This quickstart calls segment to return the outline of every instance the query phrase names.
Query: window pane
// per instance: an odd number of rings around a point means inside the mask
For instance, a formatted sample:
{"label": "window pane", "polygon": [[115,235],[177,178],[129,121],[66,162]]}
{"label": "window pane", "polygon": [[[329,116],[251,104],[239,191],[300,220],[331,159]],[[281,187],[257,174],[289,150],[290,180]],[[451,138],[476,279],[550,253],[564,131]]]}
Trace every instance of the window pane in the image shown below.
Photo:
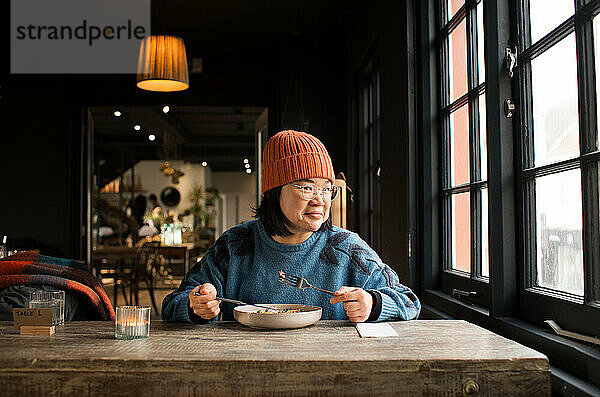
{"label": "window pane", "polygon": [[455,28],[449,36],[449,69],[450,91],[450,103],[462,96],[467,92],[467,55],[466,34],[466,19],[463,19],[461,23]]}
{"label": "window pane", "polygon": [[531,41],[533,44],[574,14],[574,0],[530,0],[530,12],[531,34]]}
{"label": "window pane", "polygon": [[366,86],[362,88],[361,103],[362,104],[361,108],[362,116],[360,121],[360,125],[363,130],[367,128],[370,122],[369,118],[370,114],[369,110],[370,86]]}
{"label": "window pane", "polygon": [[[595,61],[596,83],[597,99],[597,103],[600,103],[600,17],[595,17],[593,21],[594,38],[595,56]],[[597,110],[599,119],[600,121],[600,106],[597,106]],[[598,137],[596,137],[596,148],[598,148]]]}
{"label": "window pane", "polygon": [[479,85],[485,81],[485,72],[484,49],[484,36],[483,13],[483,0],[478,5],[476,10],[477,18],[477,46],[478,68],[478,79]]}
{"label": "window pane", "polygon": [[537,274],[535,285],[582,296],[584,292],[583,248],[582,243],[582,210],[581,173],[578,169],[537,178],[535,182],[537,265]]}
{"label": "window pane", "polygon": [[487,180],[487,136],[486,113],[486,95],[484,94],[479,96],[479,128],[480,150],[481,176],[481,180]]}
{"label": "window pane", "polygon": [[450,114],[450,123],[451,127],[450,134],[450,179],[451,186],[454,186],[470,182],[470,175],[469,168],[470,164],[469,157],[469,125],[468,106],[466,105]]}
{"label": "window pane", "polygon": [[451,269],[458,270],[470,273],[471,268],[470,251],[471,244],[470,227],[470,193],[466,192],[451,196],[452,222],[452,248]]}
{"label": "window pane", "polygon": [[533,125],[534,153],[535,165],[537,166],[573,157],[579,155],[577,71],[575,43],[575,35],[572,33],[549,50],[532,60]]}
{"label": "window pane", "polygon": [[482,217],[481,224],[481,233],[482,237],[481,246],[481,254],[482,276],[485,277],[489,277],[489,229],[488,206],[488,189],[482,189],[481,194]]}
{"label": "window pane", "polygon": [[448,21],[451,19],[465,2],[465,0],[447,0],[448,16]]}

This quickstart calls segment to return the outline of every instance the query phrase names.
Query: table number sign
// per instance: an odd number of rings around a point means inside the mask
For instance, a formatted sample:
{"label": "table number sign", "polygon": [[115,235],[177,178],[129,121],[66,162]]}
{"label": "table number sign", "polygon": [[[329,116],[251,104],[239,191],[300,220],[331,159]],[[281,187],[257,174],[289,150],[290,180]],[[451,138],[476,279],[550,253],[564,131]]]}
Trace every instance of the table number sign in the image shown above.
{"label": "table number sign", "polygon": [[32,332],[31,334],[39,334],[48,335],[53,334],[52,317],[52,308],[13,308],[13,312],[14,328],[22,334]]}

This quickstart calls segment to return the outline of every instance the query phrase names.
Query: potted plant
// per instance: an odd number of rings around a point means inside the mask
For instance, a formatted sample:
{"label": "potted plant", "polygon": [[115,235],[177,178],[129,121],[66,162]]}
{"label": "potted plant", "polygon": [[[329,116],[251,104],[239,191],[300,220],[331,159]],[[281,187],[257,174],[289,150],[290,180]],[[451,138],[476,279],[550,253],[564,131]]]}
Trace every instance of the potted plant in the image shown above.
{"label": "potted plant", "polygon": [[195,184],[192,188],[190,192],[190,200],[192,204],[187,210],[190,213],[194,215],[194,225],[199,227],[203,217],[204,207],[204,202],[205,192],[203,186]]}
{"label": "potted plant", "polygon": [[218,190],[213,187],[209,187],[205,189],[205,205],[208,206],[214,206],[215,201],[218,197]]}
{"label": "potted plant", "polygon": [[214,206],[215,202],[218,197],[218,190],[213,187],[209,187],[205,188],[201,185],[194,185],[190,193],[191,206],[186,210],[190,213],[194,215],[194,227],[214,228],[215,212]]}
{"label": "potted plant", "polygon": [[215,227],[215,214],[207,211],[204,215],[204,224],[205,228],[212,229],[216,228]]}

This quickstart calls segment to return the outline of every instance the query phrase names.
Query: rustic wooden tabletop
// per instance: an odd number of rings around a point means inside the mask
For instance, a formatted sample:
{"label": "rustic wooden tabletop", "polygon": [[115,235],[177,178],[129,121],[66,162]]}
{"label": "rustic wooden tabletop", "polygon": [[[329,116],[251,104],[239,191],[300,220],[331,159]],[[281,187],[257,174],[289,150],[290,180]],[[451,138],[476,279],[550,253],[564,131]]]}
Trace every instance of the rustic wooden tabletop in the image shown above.
{"label": "rustic wooden tabletop", "polygon": [[361,338],[352,323],[345,321],[321,321],[310,327],[292,330],[261,330],[248,328],[235,322],[224,322],[204,325],[152,322],[149,338],[137,340],[117,340],[114,336],[114,325],[110,322],[71,322],[57,329],[57,334],[50,336],[22,336],[17,334],[10,322],[0,322],[0,384],[8,386],[0,389],[0,395],[29,395],[40,394],[67,395],[127,395],[134,391],[143,390],[153,395],[184,395],[223,394],[232,395],[298,394],[359,395],[363,394],[458,395],[471,391],[475,395],[550,395],[549,363],[544,355],[462,320],[417,320],[388,323],[398,332],[398,337],[376,338]]}

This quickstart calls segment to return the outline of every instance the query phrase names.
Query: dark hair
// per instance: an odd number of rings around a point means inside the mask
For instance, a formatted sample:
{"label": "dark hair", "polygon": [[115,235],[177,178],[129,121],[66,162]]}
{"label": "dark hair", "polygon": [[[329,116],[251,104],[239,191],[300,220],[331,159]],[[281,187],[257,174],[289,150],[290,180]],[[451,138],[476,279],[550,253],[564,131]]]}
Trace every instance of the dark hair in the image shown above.
{"label": "dark hair", "polygon": [[[292,226],[292,222],[287,218],[281,209],[280,202],[280,198],[282,186],[278,186],[265,192],[259,206],[252,209],[255,218],[258,218],[262,223],[267,234],[271,237],[275,235],[285,237],[293,235],[289,228]],[[323,231],[332,229],[331,214],[318,230]]]}
{"label": "dark hair", "polygon": [[153,192],[151,195],[150,193],[149,199],[152,200],[157,201],[157,197]]}

